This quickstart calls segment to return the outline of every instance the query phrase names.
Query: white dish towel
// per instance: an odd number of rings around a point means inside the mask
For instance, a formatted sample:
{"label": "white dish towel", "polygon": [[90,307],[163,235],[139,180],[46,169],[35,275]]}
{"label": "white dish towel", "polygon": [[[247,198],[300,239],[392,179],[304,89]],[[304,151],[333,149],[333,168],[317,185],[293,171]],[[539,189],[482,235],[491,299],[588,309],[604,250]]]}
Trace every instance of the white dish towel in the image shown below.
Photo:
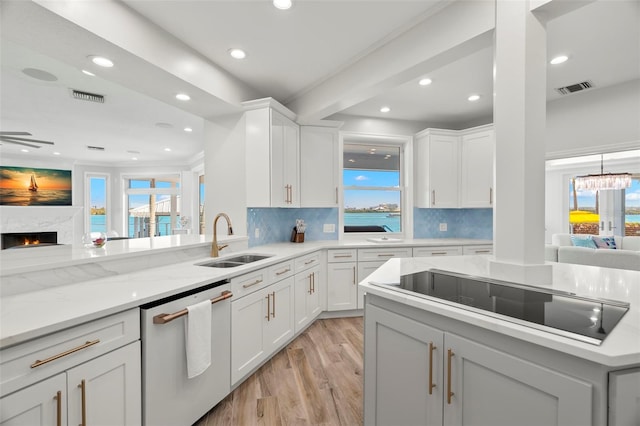
{"label": "white dish towel", "polygon": [[185,318],[185,341],[187,365],[187,375],[189,379],[193,378],[203,373],[211,364],[211,331],[212,305],[210,299],[187,307],[188,314]]}

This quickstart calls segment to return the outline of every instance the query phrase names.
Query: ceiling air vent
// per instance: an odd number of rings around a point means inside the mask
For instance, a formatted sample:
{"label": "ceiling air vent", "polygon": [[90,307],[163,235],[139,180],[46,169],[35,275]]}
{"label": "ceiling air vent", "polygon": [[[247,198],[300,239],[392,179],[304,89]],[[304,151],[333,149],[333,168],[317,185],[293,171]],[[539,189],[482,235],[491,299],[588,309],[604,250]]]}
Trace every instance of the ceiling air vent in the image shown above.
{"label": "ceiling air vent", "polygon": [[588,89],[594,87],[593,83],[590,81],[585,81],[580,83],[569,85],[564,87],[556,88],[555,90],[562,95],[566,95],[572,93]]}
{"label": "ceiling air vent", "polygon": [[88,101],[100,103],[104,103],[104,96],[102,95],[85,92],[73,89],[72,90],[72,96],[76,99]]}
{"label": "ceiling air vent", "polygon": [[104,147],[96,146],[87,146],[88,151],[89,150],[100,151],[104,151],[105,149]]}

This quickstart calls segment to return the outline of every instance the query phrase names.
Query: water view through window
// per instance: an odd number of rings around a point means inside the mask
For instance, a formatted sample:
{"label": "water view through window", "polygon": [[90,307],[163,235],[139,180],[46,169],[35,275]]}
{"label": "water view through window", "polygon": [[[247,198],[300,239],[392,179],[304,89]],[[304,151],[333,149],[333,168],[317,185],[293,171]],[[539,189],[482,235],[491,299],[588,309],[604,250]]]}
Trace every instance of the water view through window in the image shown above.
{"label": "water view through window", "polygon": [[344,197],[344,220],[345,232],[402,232],[402,192],[400,166],[400,148],[395,146],[381,146],[350,144],[345,144],[344,151],[344,166],[343,175]]}

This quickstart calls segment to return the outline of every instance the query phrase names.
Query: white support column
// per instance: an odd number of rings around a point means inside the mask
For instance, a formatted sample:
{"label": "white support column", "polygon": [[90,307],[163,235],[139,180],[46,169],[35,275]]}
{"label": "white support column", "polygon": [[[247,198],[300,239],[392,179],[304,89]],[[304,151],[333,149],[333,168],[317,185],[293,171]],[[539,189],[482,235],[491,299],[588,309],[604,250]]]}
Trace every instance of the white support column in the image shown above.
{"label": "white support column", "polygon": [[494,211],[494,260],[491,264],[491,275],[511,281],[540,284],[551,283],[551,267],[544,264],[545,141],[546,85],[546,28],[530,10],[529,0],[496,0],[496,20],[494,74],[494,117],[496,142],[495,173],[496,197]]}

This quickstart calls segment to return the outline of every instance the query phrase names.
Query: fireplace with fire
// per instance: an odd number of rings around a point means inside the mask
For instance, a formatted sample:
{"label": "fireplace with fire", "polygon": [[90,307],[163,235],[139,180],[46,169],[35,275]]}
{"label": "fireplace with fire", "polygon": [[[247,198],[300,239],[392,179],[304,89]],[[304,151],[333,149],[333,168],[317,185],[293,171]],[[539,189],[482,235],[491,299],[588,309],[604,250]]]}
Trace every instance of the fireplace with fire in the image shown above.
{"label": "fireplace with fire", "polygon": [[1,249],[28,248],[46,246],[58,245],[57,238],[57,232],[23,232],[19,233],[1,233]]}

